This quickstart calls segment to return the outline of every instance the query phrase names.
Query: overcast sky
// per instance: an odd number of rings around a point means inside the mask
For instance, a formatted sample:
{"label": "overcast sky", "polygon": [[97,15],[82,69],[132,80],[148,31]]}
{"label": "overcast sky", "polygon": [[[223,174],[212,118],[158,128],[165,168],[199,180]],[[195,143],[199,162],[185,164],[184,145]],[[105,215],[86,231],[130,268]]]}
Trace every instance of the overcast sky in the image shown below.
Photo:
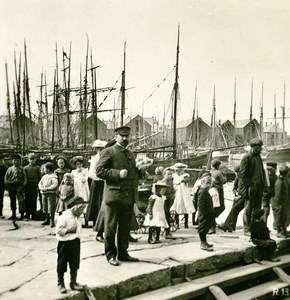
{"label": "overcast sky", "polygon": [[[148,117],[157,116],[161,121],[168,105],[174,82],[174,68],[176,56],[177,27],[180,23],[180,64],[179,68],[180,102],[179,119],[192,117],[195,83],[198,87],[199,114],[206,121],[210,120],[214,86],[216,87],[216,103],[217,119],[232,119],[234,102],[234,80],[237,79],[237,119],[249,118],[250,108],[252,77],[254,82],[253,116],[259,120],[262,82],[264,86],[264,120],[269,123],[274,114],[274,93],[277,100],[277,117],[281,118],[281,107],[283,103],[283,85],[286,80],[286,117],[290,116],[289,104],[290,90],[290,1],[260,1],[152,0],[116,0],[111,1],[95,0],[0,0],[0,36],[1,40],[0,63],[0,89],[1,103],[0,112],[5,114],[6,108],[5,58],[8,64],[10,81],[14,80],[13,54],[15,50],[18,58],[21,51],[23,58],[23,39],[27,42],[28,65],[31,93],[31,104],[35,111],[35,103],[39,95],[40,74],[42,70],[46,71],[49,89],[53,89],[53,72],[55,65],[55,44],[58,43],[60,64],[62,48],[67,52],[72,41],[72,87],[79,86],[80,63],[84,70],[87,35],[92,49],[94,64],[101,66],[97,70],[97,87],[113,86],[121,74],[123,67],[123,49],[125,40],[127,44],[126,80],[127,94],[126,113],[132,115],[141,114],[144,105],[143,115]],[[108,109],[113,108],[113,100],[117,101],[118,93],[114,92],[101,108]],[[103,113],[99,118],[112,118],[112,113]],[[290,132],[290,119],[286,119],[286,129]],[[100,103],[106,94],[101,94],[97,97]],[[281,119],[277,120],[282,127]],[[148,96],[154,91],[152,97]],[[120,87],[121,81],[116,86]]]}

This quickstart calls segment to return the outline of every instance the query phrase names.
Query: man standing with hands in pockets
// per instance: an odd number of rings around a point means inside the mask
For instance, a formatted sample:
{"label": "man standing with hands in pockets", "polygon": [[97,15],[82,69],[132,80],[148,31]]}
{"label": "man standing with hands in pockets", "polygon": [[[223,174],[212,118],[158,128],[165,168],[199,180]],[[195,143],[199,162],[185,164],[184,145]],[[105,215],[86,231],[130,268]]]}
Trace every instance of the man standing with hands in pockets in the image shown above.
{"label": "man standing with hands in pockets", "polygon": [[[138,259],[130,256],[127,251],[129,246],[129,234],[133,211],[133,206],[138,197],[138,181],[144,170],[145,166],[136,165],[135,159],[133,153],[126,148],[129,143],[130,127],[124,126],[115,129],[115,135],[116,142],[113,146],[106,148],[101,152],[99,161],[97,165],[97,176],[105,181],[103,200],[106,204],[105,211],[105,252],[108,263],[114,266],[118,266],[120,261],[136,262]],[[115,243],[115,237],[117,233],[117,247]]]}

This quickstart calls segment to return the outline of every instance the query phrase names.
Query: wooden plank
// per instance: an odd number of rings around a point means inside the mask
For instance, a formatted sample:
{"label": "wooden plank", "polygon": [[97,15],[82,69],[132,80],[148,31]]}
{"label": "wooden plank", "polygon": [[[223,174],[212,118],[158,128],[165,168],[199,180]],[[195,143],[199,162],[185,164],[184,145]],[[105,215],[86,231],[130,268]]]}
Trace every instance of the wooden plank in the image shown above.
{"label": "wooden plank", "polygon": [[213,296],[218,300],[226,300],[230,299],[228,297],[219,286],[213,285],[209,287],[209,289]]}
{"label": "wooden plank", "polygon": [[237,293],[229,295],[227,299],[234,300],[239,300],[266,299],[270,299],[273,297],[277,299],[281,299],[284,297],[278,298],[279,293],[286,293],[287,288],[289,293],[289,297],[290,293],[289,285],[283,282],[276,280],[275,281],[271,281],[251,288],[246,290],[241,291]]}
{"label": "wooden plank", "polygon": [[[290,255],[285,255],[280,257],[281,258],[280,262],[271,262],[263,261],[262,264],[258,264],[254,263],[224,271],[187,282],[172,286],[166,287],[128,298],[132,300],[150,300],[154,299],[165,300],[181,300],[190,299],[208,294],[208,288],[213,285],[217,285],[222,288],[233,286],[250,279],[254,279],[273,272],[273,267],[278,266],[283,268],[290,267]],[[240,298],[239,300],[244,299]]]}
{"label": "wooden plank", "polygon": [[279,267],[274,267],[273,270],[284,283],[290,284],[290,277]]}

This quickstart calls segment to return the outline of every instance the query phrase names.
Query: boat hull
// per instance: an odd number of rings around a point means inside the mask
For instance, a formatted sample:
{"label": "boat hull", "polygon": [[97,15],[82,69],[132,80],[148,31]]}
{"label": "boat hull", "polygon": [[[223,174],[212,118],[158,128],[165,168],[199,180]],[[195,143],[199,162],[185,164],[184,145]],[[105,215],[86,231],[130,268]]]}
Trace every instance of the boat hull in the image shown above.
{"label": "boat hull", "polygon": [[150,174],[154,174],[155,168],[161,166],[165,168],[168,167],[173,166],[175,163],[180,162],[187,165],[189,169],[190,168],[200,168],[208,165],[208,162],[210,158],[210,151],[202,154],[199,154],[193,157],[184,159],[171,159],[173,158],[165,159],[157,159],[153,158],[153,163],[149,168],[149,170],[148,170]]}
{"label": "boat hull", "polygon": [[270,150],[269,149],[268,154],[265,160],[267,161],[265,162],[270,162],[283,163],[290,162],[290,147],[286,147],[288,148],[281,148]]}

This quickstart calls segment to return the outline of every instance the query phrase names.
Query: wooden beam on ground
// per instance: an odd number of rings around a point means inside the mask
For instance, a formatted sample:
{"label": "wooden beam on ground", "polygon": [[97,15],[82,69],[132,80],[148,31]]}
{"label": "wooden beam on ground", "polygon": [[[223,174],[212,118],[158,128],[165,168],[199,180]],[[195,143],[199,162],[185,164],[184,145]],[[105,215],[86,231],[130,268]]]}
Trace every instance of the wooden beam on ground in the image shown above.
{"label": "wooden beam on ground", "polygon": [[230,299],[228,297],[220,287],[216,285],[213,285],[209,287],[209,289],[213,296],[218,300],[226,300]]}

